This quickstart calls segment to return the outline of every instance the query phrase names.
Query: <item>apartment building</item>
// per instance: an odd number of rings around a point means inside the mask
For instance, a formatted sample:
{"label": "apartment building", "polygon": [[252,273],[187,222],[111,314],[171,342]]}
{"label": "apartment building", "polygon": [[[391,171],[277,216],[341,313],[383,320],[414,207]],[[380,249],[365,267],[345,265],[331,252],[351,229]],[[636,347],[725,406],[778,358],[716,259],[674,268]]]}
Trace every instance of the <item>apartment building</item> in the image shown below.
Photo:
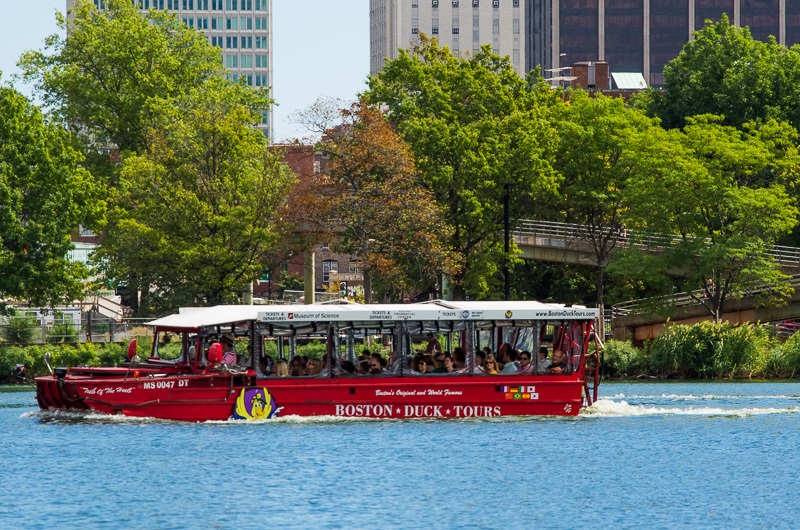
{"label": "apartment building", "polygon": [[[155,9],[169,11],[176,14],[186,25],[201,31],[207,36],[210,43],[222,49],[224,64],[229,71],[228,77],[236,82],[244,78],[248,84],[255,87],[272,87],[272,36],[272,0],[131,0],[142,10]],[[273,139],[272,110],[263,116],[260,128],[269,139]],[[99,9],[105,9],[106,0],[92,0]],[[67,11],[71,9],[76,0],[67,0]]]}
{"label": "apartment building", "polygon": [[399,48],[407,49],[417,43],[421,33],[437,38],[442,46],[448,46],[454,53],[463,55],[474,54],[485,44],[489,44],[495,53],[509,56],[514,67],[523,76],[526,70],[524,19],[525,15],[525,0],[370,0],[370,70],[373,75],[380,71],[385,60],[396,58]]}

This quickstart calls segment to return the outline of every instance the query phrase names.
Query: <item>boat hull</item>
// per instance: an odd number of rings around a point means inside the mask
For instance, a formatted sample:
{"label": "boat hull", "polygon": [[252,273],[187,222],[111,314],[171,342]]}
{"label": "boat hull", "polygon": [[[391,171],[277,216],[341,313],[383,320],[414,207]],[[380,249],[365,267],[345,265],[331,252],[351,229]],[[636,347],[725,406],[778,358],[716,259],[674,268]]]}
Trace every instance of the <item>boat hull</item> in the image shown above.
{"label": "boat hull", "polygon": [[358,377],[302,379],[292,378],[257,379],[252,375],[214,375],[167,375],[163,377],[139,377],[64,378],[60,383],[55,375],[37,379],[37,398],[42,409],[89,409],[110,414],[196,422],[236,419],[264,419],[289,416],[330,416],[348,418],[404,419],[409,418],[485,418],[505,416],[577,415],[583,403],[583,379],[576,375],[498,376]]}

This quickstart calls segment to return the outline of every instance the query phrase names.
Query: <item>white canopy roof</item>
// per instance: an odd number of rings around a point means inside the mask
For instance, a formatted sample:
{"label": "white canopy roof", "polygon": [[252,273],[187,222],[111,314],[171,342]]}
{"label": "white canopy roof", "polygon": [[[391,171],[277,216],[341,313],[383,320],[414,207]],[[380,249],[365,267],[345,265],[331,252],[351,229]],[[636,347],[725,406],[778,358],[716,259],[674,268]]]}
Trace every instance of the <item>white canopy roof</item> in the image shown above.
{"label": "white canopy roof", "polygon": [[204,327],[232,325],[252,321],[277,324],[288,324],[305,322],[408,321],[529,320],[594,319],[600,314],[598,309],[581,306],[569,306],[531,301],[436,301],[412,304],[356,304],[264,305],[230,305],[205,308],[182,308],[179,313],[148,322],[147,325],[163,328],[192,330]]}

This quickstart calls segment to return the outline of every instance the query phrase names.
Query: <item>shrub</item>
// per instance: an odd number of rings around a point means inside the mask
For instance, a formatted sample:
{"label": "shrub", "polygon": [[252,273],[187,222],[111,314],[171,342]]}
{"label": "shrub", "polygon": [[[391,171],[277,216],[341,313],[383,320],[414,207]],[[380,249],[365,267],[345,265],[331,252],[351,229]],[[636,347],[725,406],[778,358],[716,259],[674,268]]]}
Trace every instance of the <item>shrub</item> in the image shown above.
{"label": "shrub", "polygon": [[48,331],[47,342],[50,343],[77,343],[79,340],[79,330],[73,324],[71,319],[66,319],[61,311],[55,311],[54,326]]}
{"label": "shrub", "polygon": [[36,318],[22,316],[15,312],[7,318],[8,322],[3,328],[3,337],[7,342],[15,344],[27,344],[32,342],[37,330],[38,322]]}
{"label": "shrub", "polygon": [[653,374],[667,377],[700,378],[714,377],[721,378],[750,377],[765,375],[766,365],[777,342],[772,333],[764,326],[749,324],[737,327],[726,323],[701,322],[690,326],[677,325],[665,328],[652,344],[650,350],[649,368]]}
{"label": "shrub", "polygon": [[800,375],[800,333],[795,333],[781,346],[773,349],[768,357],[766,365],[766,370],[770,376],[778,378],[794,378]]}
{"label": "shrub", "polygon": [[604,371],[608,376],[635,377],[641,375],[646,372],[647,360],[644,352],[634,346],[630,342],[611,339],[606,342],[603,354],[603,363]]}

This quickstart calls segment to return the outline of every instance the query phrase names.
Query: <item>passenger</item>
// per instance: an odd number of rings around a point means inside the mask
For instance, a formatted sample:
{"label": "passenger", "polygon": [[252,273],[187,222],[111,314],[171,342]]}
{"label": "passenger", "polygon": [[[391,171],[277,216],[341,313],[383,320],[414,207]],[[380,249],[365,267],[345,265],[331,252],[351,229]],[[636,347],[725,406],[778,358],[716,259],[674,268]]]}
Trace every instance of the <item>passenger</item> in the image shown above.
{"label": "passenger", "polygon": [[439,367],[433,370],[433,374],[442,374],[455,373],[455,368],[452,356],[447,353],[443,358],[442,365]]}
{"label": "passenger", "polygon": [[375,356],[379,354],[373,354],[369,361],[369,375],[379,375],[383,373],[383,368],[380,356]]}
{"label": "passenger", "polygon": [[233,348],[234,340],[232,336],[225,334],[220,338],[223,348],[223,356],[220,364],[231,366],[237,364],[237,357],[235,352]]}
{"label": "passenger", "polygon": [[531,354],[528,350],[520,352],[522,353],[519,356],[519,363],[520,365],[517,373],[524,374],[534,373],[533,366],[534,366],[531,358]]}
{"label": "passenger", "polygon": [[263,356],[259,362],[259,366],[261,373],[265,375],[269,375],[271,371],[273,364],[272,360],[270,356]]}
{"label": "passenger", "polygon": [[483,367],[482,369],[483,365],[486,355],[481,349],[481,351],[475,353],[475,366],[477,371],[481,371],[482,373]]}
{"label": "passenger", "polygon": [[426,374],[428,366],[425,356],[416,356],[414,364],[414,370],[419,374]]}
{"label": "passenger", "polygon": [[430,332],[425,335],[428,342],[426,348],[426,352],[433,355],[435,351],[437,353],[442,351],[441,345],[438,340],[433,333]]}
{"label": "passenger", "polygon": [[356,369],[356,367],[354,363],[348,360],[345,360],[340,362],[341,371],[347,374],[351,374],[355,373]]}
{"label": "passenger", "polygon": [[551,365],[547,368],[547,373],[552,374],[562,374],[569,373],[568,371],[567,360],[566,356],[562,350],[557,349],[553,351],[552,357],[552,361]]}
{"label": "passenger", "polygon": [[274,362],[271,372],[271,375],[278,377],[289,377],[289,372],[288,365],[284,359],[279,359]]}
{"label": "passenger", "polygon": [[361,375],[365,375],[369,374],[369,361],[365,360],[361,360],[360,362],[359,360],[358,366],[357,373]]}
{"label": "passenger", "polygon": [[303,376],[307,374],[306,367],[307,362],[300,356],[296,356],[291,359],[289,366],[289,375],[294,376]]}
{"label": "passenger", "polygon": [[435,369],[442,368],[446,354],[444,353],[438,352],[435,356]]}
{"label": "passenger", "polygon": [[517,352],[509,346],[510,347],[505,349],[503,359],[504,364],[501,373],[507,374],[518,373],[518,367],[516,362],[517,356]]}
{"label": "passenger", "polygon": [[512,346],[508,343],[504,343],[499,347],[496,358],[499,363],[498,369],[504,368],[506,362],[505,360],[506,352],[512,350]]}
{"label": "passenger", "polygon": [[462,347],[456,347],[453,351],[453,359],[454,365],[457,370],[463,370],[466,366],[466,355]]}
{"label": "passenger", "polygon": [[548,359],[548,351],[546,347],[541,347],[540,350],[538,362],[537,364],[538,372],[544,372],[550,367],[551,363],[550,359]]}
{"label": "passenger", "polygon": [[359,360],[363,360],[368,361],[372,355],[369,349],[364,349],[362,352],[361,357],[360,355]]}
{"label": "passenger", "polygon": [[312,376],[319,375],[322,371],[323,367],[323,363],[321,359],[312,358],[308,361],[306,375]]}
{"label": "passenger", "polygon": [[488,354],[485,359],[482,366],[483,370],[483,373],[490,375],[498,374],[498,364],[495,359],[494,355]]}
{"label": "passenger", "polygon": [[425,354],[424,356],[425,362],[426,360],[427,372],[425,373],[432,373],[433,371],[436,367],[436,363],[432,355],[428,354]]}

